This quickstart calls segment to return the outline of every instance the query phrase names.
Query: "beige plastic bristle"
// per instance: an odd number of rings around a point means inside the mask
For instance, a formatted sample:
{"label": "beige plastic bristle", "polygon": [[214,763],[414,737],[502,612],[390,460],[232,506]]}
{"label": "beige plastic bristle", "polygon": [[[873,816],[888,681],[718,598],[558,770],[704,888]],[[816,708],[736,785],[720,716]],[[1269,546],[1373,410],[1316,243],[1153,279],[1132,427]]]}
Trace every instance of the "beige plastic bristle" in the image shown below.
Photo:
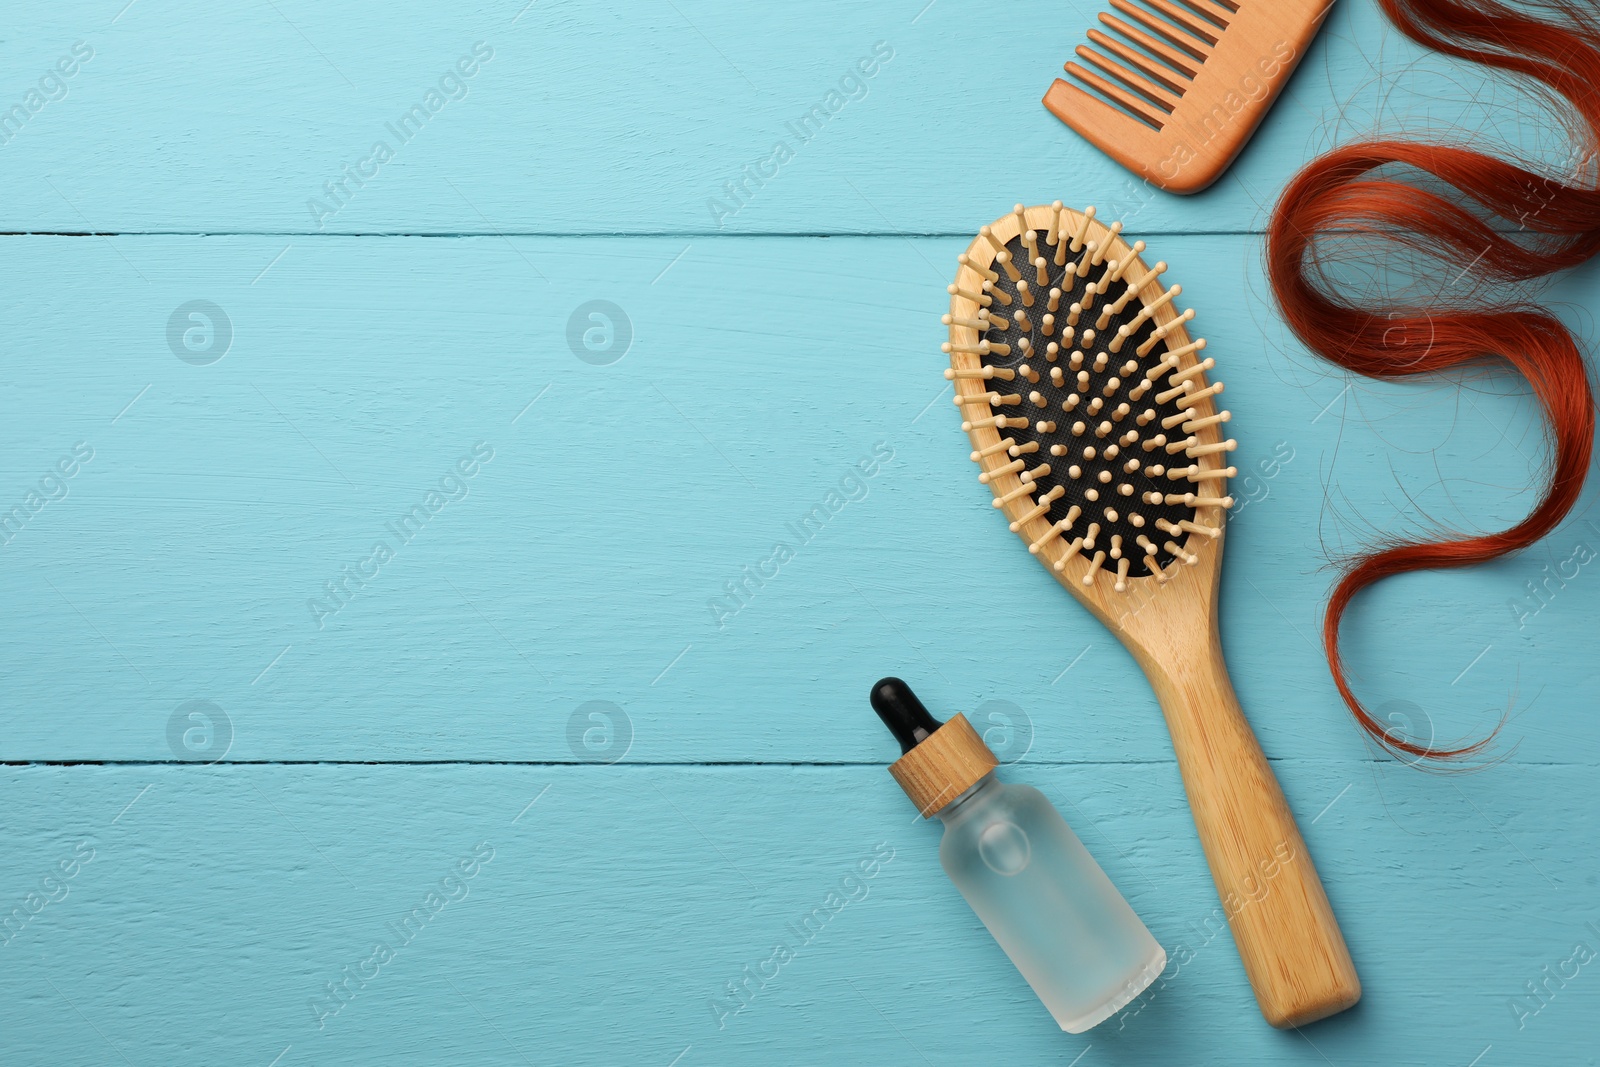
{"label": "beige plastic bristle", "polygon": [[989,307],[993,301],[993,297],[987,294],[974,292],[964,289],[956,285],[952,284],[947,287],[947,293],[953,296],[961,296],[974,302],[983,307]]}
{"label": "beige plastic bristle", "polygon": [[1136,354],[1142,357],[1146,355],[1172,333],[1194,319],[1196,312],[1192,309],[1187,309],[1173,320],[1161,327],[1157,328],[1147,340],[1136,349]]}
{"label": "beige plastic bristle", "polygon": [[1098,26],[1086,29],[1087,43],[1075,47],[1075,59],[1063,65],[1068,79],[1056,79],[1042,100],[1046,108],[1130,171],[1171,192],[1193,193],[1213,183],[1239,153],[1274,102],[1332,5],[1330,0],[1186,0],[1108,1],[1121,17],[1101,12]]}
{"label": "beige plastic bristle", "polygon": [[969,255],[964,253],[957,257],[958,263],[962,266],[972,270],[981,277],[991,282],[997,282],[1000,277],[998,273],[980,264]]}
{"label": "beige plastic bristle", "polygon": [[1002,466],[980,473],[978,477],[980,482],[986,484],[1003,475],[1023,470],[1026,465],[1025,461],[1017,459]]}
{"label": "beige plastic bristle", "polygon": [[996,443],[981,449],[973,450],[969,457],[972,461],[977,462],[990,455],[1002,453],[1016,444],[1014,438],[1006,437]]}

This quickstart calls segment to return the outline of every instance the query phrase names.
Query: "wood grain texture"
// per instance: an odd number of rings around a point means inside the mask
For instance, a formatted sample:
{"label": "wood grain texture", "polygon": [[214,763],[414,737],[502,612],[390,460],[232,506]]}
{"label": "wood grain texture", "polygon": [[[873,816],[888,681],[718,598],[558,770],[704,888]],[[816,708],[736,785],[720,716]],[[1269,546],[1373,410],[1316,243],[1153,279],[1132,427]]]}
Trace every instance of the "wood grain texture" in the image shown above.
{"label": "wood grain texture", "polygon": [[[1104,0],[1026,0],[1006,16],[1035,31],[1009,35],[1004,59],[969,78],[974,8],[947,0],[861,5],[842,0],[757,11],[700,0],[606,8],[560,0],[398,4],[381,20],[362,4],[300,0],[220,7],[195,0],[117,10],[81,1],[21,6],[0,49],[8,109],[79,39],[95,50],[62,99],[47,103],[0,152],[0,231],[344,233],[967,233],[1004,203],[1066,201],[1139,216],[1146,233],[1258,229],[1274,193],[1305,160],[1347,136],[1415,121],[1560,144],[1549,122],[1523,127],[1480,72],[1429,57],[1389,29],[1370,0],[1340,5],[1230,176],[1196,203],[1144,186],[1038,105]],[[405,144],[387,131],[479,40],[494,48],[494,57]],[[971,157],[973,129],[1003,135],[1009,159],[1026,160],[996,188],[951,169]],[[368,159],[380,139],[395,153],[331,218],[314,215],[307,203]],[[871,78],[848,82],[881,41],[895,53]]]}
{"label": "wood grain texture", "polygon": [[[1067,61],[1065,72],[1099,92],[1095,95],[1066,80],[1056,79],[1042,100],[1046,108],[1139,177],[1173,193],[1193,194],[1211,185],[1241,151],[1291,77],[1332,5],[1330,0],[1257,0],[1205,8],[1215,21],[1197,19],[1192,11],[1155,0],[1156,15],[1135,6],[1132,10],[1165,22],[1185,45],[1185,51],[1163,48],[1161,55],[1178,66],[1185,76],[1125,49],[1120,57],[1136,66],[1135,72],[1081,44],[1076,54],[1109,69],[1113,82],[1075,62]],[[1174,81],[1172,93],[1148,80],[1149,71]],[[1164,41],[1140,26],[1122,22],[1145,40]],[[1105,101],[1106,95],[1122,104],[1120,110]],[[1122,86],[1138,88],[1138,94],[1129,94]],[[1096,43],[1108,48],[1103,34]]]}
{"label": "wood grain texture", "polygon": [[[1307,834],[1326,867],[1367,873],[1330,882],[1370,991],[1358,1009],[1297,1034],[1261,1023],[1210,886],[1171,763],[1064,770],[1022,765],[999,773],[1041,786],[1169,952],[1168,971],[1124,1015],[1079,1038],[1062,1034],[938,868],[939,827],[918,821],[883,768],[263,767],[6,768],[3,899],[9,912],[78,841],[91,840],[95,857],[0,952],[0,1038],[8,1062],[74,1065],[133,1064],[312,1063],[437,1063],[442,1052],[476,1064],[663,1064],[744,1064],[763,1057],[789,1062],[975,1063],[1000,1046],[1018,1063],[1145,1062],[1182,1047],[1187,1061],[1264,1067],[1381,1061],[1401,1067],[1467,1064],[1490,1044],[1495,1062],[1580,1062],[1600,994],[1586,967],[1519,1029],[1507,1001],[1594,935],[1597,856],[1572,840],[1599,817],[1588,767],[1520,766],[1447,784],[1389,764],[1324,770],[1318,801],[1345,793]],[[480,843],[494,856],[320,1029],[309,1002],[356,963]],[[710,1004],[768,956],[882,842],[894,854],[737,1013],[719,1020]]]}
{"label": "wood grain texture", "polygon": [[[1488,568],[1388,582],[1351,611],[1345,650],[1382,714],[1444,741],[1485,728],[1512,702],[1506,764],[1443,782],[1373,757],[1337,702],[1314,640],[1330,552],[1428,522],[1495,527],[1522,515],[1542,446],[1527,397],[1502,377],[1398,385],[1351,381],[1311,359],[1277,324],[1259,269],[1259,222],[1283,180],[1316,151],[1357,133],[1450,125],[1559,158],[1558,141],[1517,94],[1396,39],[1369,0],[1343,3],[1227,178],[1192,201],[1141,187],[1036,103],[1099,2],[1023,3],[1003,62],[972,74],[977,9],[947,1],[751,10],[696,1],[608,8],[551,0],[422,5],[135,3],[26,5],[0,39],[1,117],[82,41],[94,55],[0,143],[0,520],[0,585],[8,609],[0,677],[0,923],[0,1045],[4,1064],[619,1063],[1098,1063],[1391,1064],[1573,1062],[1589,1054],[1590,967],[1540,1000],[1515,1000],[1597,936],[1595,654],[1592,498],[1541,547]],[[1323,872],[1369,994],[1357,1009],[1294,1035],[1261,1023],[1207,872],[1155,697],[1133,658],[1016,548],[972,472],[940,374],[944,288],[973,227],[1013,204],[1059,198],[1156,235],[1223,367],[1242,432],[1219,607],[1234,684]],[[905,675],[941,717],[964,710],[1016,779],[1045,789],[1170,953],[1169,973],[1114,1024],[1064,1039],[938,869],[936,840],[883,769],[896,754],[865,697],[882,674]],[[895,858],[735,1015],[726,1000],[882,841]],[[344,172],[441,83],[448,98],[363,186]],[[182,306],[218,304],[232,329],[223,358],[187,348]],[[1600,277],[1584,269],[1557,286],[1563,316],[1587,337]],[[1002,136],[1014,167],[1000,181],[971,171],[973,129]],[[441,79],[480,40],[495,49],[456,97]],[[372,948],[421,906],[427,922],[385,963]],[[312,1005],[335,980],[357,991],[319,1030]],[[844,80],[882,42],[894,51],[856,91]],[[747,175],[782,139],[794,153],[758,185]],[[320,220],[307,206],[339,180],[354,191]],[[307,606],[340,580],[350,591],[320,621]]]}
{"label": "wood grain texture", "polygon": [[[1190,533],[1185,542],[1189,562],[1175,561],[1160,574],[1133,578],[1120,593],[1111,577],[1058,537],[1035,555],[1053,577],[1128,647],[1145,672],[1163,710],[1206,858],[1262,1013],[1276,1027],[1299,1027],[1352,1007],[1362,988],[1336,919],[1292,813],[1233,691],[1222,650],[1216,605],[1227,511],[1220,504],[1199,509],[1195,518],[1216,536]],[[1115,261],[1132,263],[1130,278],[1150,280],[1154,273],[1103,223],[1068,209],[1037,206],[992,222],[989,238],[979,236],[968,247],[955,284],[974,293],[995,265],[996,251],[1027,228],[1084,236]],[[1051,524],[1031,497],[1015,498],[1022,484],[1015,473],[1002,473],[1004,454],[987,457],[989,487],[1026,544],[1041,543]],[[1108,300],[1129,290],[1146,306],[1165,290],[1138,280],[1104,295]],[[993,450],[1003,432],[976,424],[969,434],[979,456]],[[1145,362],[1147,368],[1164,352],[1186,350],[1190,338],[1178,321],[1176,331]],[[956,371],[1006,361],[967,351],[950,355]],[[1197,354],[1185,355],[1173,370],[1194,377],[1196,390],[1208,385]],[[1215,448],[1235,430],[1212,423],[1192,439]],[[951,340],[971,350],[981,336],[973,326],[951,325]],[[988,383],[964,377],[954,382],[958,395],[985,396]],[[956,294],[952,300],[952,315],[970,317],[978,310],[972,298]],[[1212,452],[1197,463],[1208,472],[1224,468],[1232,454]],[[1206,396],[1188,408],[1194,418],[1213,416],[1218,405]],[[1157,327],[1175,322],[1181,312],[1169,302],[1154,315]],[[1214,482],[1206,490],[1219,497],[1226,493],[1225,482]]]}
{"label": "wood grain texture", "polygon": [[[296,245],[252,285],[285,245],[272,238],[10,239],[3,310],[13,332],[0,411],[0,455],[9,509],[79,440],[96,455],[0,552],[13,621],[0,657],[9,716],[0,747],[6,759],[171,759],[166,724],[183,700],[214,700],[234,721],[234,759],[576,760],[567,727],[586,701],[613,701],[632,721],[631,761],[887,761],[892,752],[864,701],[874,679],[898,671],[936,706],[1003,733],[997,699],[1026,712],[1035,757],[1059,761],[1167,758],[1155,702],[1130,657],[1018,549],[973,473],[941,373],[943,287],[965,240],[328,240]],[[1254,238],[1164,238],[1162,247],[1227,375],[1241,442],[1219,611],[1235,687],[1272,757],[1369,759],[1312,640],[1330,576],[1321,560],[1394,521],[1503,522],[1521,513],[1541,445],[1526,399],[1495,378],[1417,388],[1347,381],[1290,344],[1264,301]],[[1598,682],[1585,620],[1600,596],[1591,568],[1567,564],[1578,544],[1598,545],[1586,505],[1542,549],[1488,569],[1401,579],[1357,606],[1349,638],[1364,690],[1447,739],[1487,727],[1516,693],[1515,760],[1594,763],[1581,693]],[[481,440],[496,457],[320,629],[307,606]],[[233,350],[206,368],[176,359],[164,332],[172,309],[201,295],[224,305],[234,324]],[[619,363],[592,367],[567,348],[568,317],[599,294],[625,307],[636,338]],[[735,322],[708,325],[685,297],[710,287],[765,318],[761,335]],[[1004,601],[984,613],[948,567],[959,550]],[[814,313],[818,303],[880,322],[849,347]],[[795,553],[738,604],[724,598],[782,542]],[[595,446],[627,448],[626,482],[596,485]],[[753,399],[689,418],[698,400],[740,383]],[[1586,272],[1556,294],[1577,305],[1600,291]],[[894,452],[869,478],[858,467],[881,442]],[[1572,575],[1532,598],[1548,567]]]}

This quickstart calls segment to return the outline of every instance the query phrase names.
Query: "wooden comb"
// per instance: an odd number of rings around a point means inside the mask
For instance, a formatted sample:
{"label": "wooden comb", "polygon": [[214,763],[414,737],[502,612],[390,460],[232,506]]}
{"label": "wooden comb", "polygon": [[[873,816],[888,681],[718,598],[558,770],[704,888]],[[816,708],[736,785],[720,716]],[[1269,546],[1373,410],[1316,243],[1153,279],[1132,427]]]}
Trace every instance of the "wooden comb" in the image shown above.
{"label": "wooden comb", "polygon": [[1276,1027],[1298,1026],[1343,1010],[1359,1000],[1361,986],[1331,907],[1284,796],[1236,700],[1222,655],[1217,619],[1218,581],[1232,467],[1224,465],[1237,444],[1223,434],[1231,413],[1216,410],[1223,383],[1206,384],[1205,340],[1190,340],[1185,328],[1195,312],[1174,307],[1182,286],[1162,287],[1166,263],[1143,264],[1144,241],[1126,244],[1119,223],[1101,224],[1092,207],[1081,213],[1054,205],[1022,207],[984,227],[963,255],[951,294],[947,371],[984,482],[1032,554],[1127,647],[1148,676],[1166,718],[1201,843],[1262,1014]]}
{"label": "wooden comb", "polygon": [[1069,61],[1063,69],[1092,92],[1057,78],[1042,101],[1051,112],[1128,169],[1173,193],[1192,193],[1207,187],[1226,169],[1258,126],[1307,48],[1334,0],[1141,0],[1110,0],[1112,7],[1127,19],[1103,12],[1098,17],[1109,33],[1093,27],[1086,32],[1091,45],[1078,45],[1076,55],[1095,69]]}

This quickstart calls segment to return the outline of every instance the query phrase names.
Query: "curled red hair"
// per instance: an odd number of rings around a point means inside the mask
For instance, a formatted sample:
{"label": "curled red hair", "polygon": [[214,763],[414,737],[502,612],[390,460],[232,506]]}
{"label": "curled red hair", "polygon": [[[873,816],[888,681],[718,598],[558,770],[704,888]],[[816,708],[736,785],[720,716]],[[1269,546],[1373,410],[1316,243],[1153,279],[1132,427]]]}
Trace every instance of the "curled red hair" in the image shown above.
{"label": "curled red hair", "polygon": [[[1490,0],[1379,0],[1387,15],[1404,34],[1425,46],[1525,78],[1552,101],[1576,109],[1584,161],[1577,175],[1554,179],[1533,169],[1459,146],[1376,139],[1347,145],[1314,160],[1291,181],[1274,211],[1266,241],[1270,284],[1292,330],[1320,356],[1359,374],[1388,379],[1433,373],[1486,358],[1503,360],[1525,378],[1551,430],[1552,448],[1542,496],[1527,518],[1502,532],[1430,541],[1397,539],[1348,561],[1327,605],[1322,636],[1335,684],[1361,727],[1391,752],[1414,761],[1457,761],[1481,753],[1495,735],[1452,747],[1397,734],[1365,708],[1348,681],[1339,648],[1340,622],[1353,597],[1366,586],[1397,573],[1477,564],[1526,548],[1556,527],[1576,503],[1589,465],[1595,418],[1593,395],[1578,344],[1554,315],[1508,296],[1496,303],[1464,304],[1459,301],[1361,307],[1342,299],[1319,251],[1319,241],[1398,242],[1411,252],[1466,269],[1498,286],[1527,282],[1583,262],[1600,250],[1600,195],[1592,180],[1596,146],[1600,144],[1600,26],[1593,11],[1570,0],[1541,0],[1541,18]],[[1516,235],[1495,229],[1495,221],[1518,224]]]}

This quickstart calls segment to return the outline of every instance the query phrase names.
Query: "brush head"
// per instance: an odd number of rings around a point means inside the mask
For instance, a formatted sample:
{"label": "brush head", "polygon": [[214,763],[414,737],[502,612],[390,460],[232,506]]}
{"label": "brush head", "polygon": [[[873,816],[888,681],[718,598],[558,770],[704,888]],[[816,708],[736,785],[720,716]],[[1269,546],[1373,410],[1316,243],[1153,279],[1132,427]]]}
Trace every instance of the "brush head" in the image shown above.
{"label": "brush head", "polygon": [[1331,0],[1135,0],[1109,0],[1117,14],[1100,13],[1103,29],[1092,28],[1074,54],[1085,63],[1067,62],[1063,68],[1072,81],[1057,79],[1042,101],[1047,108],[1114,159],[1161,188],[1180,193],[1196,192],[1213,182],[1240,151],[1275,100],[1332,5]]}
{"label": "brush head", "polygon": [[1102,224],[1092,207],[1080,213],[1056,204],[1013,211],[985,228],[961,258],[949,312],[948,371],[980,474],[1015,531],[1067,587],[1126,593],[1139,581],[1166,582],[1180,565],[1198,563],[1220,537],[1227,509],[1226,480],[1237,472],[1224,463],[1237,444],[1222,433],[1232,416],[1212,403],[1224,386],[1206,381],[1205,341],[1189,339],[1185,326],[1194,313],[1176,309],[1182,286],[1164,284],[1165,262],[1147,267],[1139,255],[1145,244],[1123,240],[1120,223]]}

